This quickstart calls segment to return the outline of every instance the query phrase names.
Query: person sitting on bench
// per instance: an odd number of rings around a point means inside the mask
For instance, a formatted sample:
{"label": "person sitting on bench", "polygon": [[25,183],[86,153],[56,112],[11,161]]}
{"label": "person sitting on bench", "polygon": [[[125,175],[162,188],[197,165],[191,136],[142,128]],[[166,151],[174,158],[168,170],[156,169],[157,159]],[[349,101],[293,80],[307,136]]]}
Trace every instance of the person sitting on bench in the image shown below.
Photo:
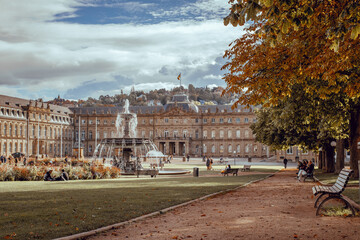
{"label": "person sitting on bench", "polygon": [[312,173],[314,169],[314,165],[311,160],[310,160],[306,167],[304,168],[306,169],[303,169],[299,170],[298,176],[298,180],[301,181],[303,181],[305,176],[308,174]]}
{"label": "person sitting on bench", "polygon": [[221,171],[221,174],[224,174],[227,170],[231,169],[230,163],[229,165],[227,165],[225,169]]}
{"label": "person sitting on bench", "polygon": [[54,170],[51,169],[49,170],[48,170],[44,176],[44,181],[54,181],[54,179],[51,175],[52,171]]}

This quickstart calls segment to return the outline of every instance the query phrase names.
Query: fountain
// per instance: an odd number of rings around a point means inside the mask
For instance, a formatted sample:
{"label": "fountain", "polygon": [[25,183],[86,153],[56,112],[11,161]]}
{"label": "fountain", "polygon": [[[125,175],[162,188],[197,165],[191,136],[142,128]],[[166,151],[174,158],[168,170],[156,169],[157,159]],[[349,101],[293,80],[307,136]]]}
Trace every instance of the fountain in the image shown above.
{"label": "fountain", "polygon": [[[159,174],[160,161],[165,159],[165,155],[157,149],[156,145],[149,139],[137,138],[137,134],[136,130],[137,124],[137,114],[129,112],[129,101],[126,99],[123,111],[118,113],[115,125],[117,130],[116,137],[106,138],[102,139],[96,148],[93,155],[94,159],[99,158],[113,159],[115,165],[120,168],[123,174],[145,174],[153,176],[154,175]],[[147,160],[152,168],[147,170],[142,167],[143,160]],[[164,171],[160,171],[160,174],[164,174]]]}

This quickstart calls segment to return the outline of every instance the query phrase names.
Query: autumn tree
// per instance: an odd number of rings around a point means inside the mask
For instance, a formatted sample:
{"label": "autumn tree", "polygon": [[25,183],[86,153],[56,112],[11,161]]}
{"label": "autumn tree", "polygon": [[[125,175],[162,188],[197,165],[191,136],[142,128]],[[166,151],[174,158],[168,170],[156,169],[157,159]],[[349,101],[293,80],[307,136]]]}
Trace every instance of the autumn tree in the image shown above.
{"label": "autumn tree", "polygon": [[[334,96],[334,98],[323,100],[318,97],[305,93],[301,85],[294,85],[292,88],[292,95],[284,98],[275,106],[262,108],[256,112],[257,117],[257,121],[250,126],[256,136],[256,140],[266,144],[270,146],[274,149],[284,149],[294,145],[298,145],[303,149],[317,151],[320,147],[326,151],[324,163],[321,167],[325,172],[334,172],[335,168],[334,155],[334,149],[331,144],[337,137],[342,139],[347,137],[348,124],[346,124],[346,113],[343,112],[343,105],[337,105],[339,96]],[[344,118],[341,122],[338,120]]]}
{"label": "autumn tree", "polygon": [[226,26],[229,22],[234,26],[248,24],[245,35],[233,42],[230,49],[224,55],[229,61],[222,67],[228,71],[224,78],[227,84],[226,92],[241,94],[236,104],[275,106],[286,97],[293,95],[292,88],[295,84],[300,84],[306,94],[316,96],[324,100],[332,98],[339,94],[345,94],[346,98],[341,98],[343,109],[349,116],[350,132],[351,168],[355,170],[355,175],[359,175],[357,165],[358,153],[356,149],[357,141],[360,135],[359,125],[360,109],[360,78],[360,45],[358,36],[360,32],[360,12],[359,2],[347,0],[341,1],[322,0],[302,1],[264,0],[248,0],[238,1],[230,0],[231,7],[230,14],[224,19]]}

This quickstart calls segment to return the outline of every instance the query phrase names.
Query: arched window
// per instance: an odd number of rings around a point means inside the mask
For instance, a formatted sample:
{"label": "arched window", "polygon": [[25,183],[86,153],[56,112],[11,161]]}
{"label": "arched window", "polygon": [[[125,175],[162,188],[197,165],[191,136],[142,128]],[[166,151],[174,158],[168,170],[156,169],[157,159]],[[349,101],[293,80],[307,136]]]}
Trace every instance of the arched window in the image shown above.
{"label": "arched window", "polygon": [[247,144],[245,146],[245,153],[249,153],[250,151],[250,146],[251,145]]}
{"label": "arched window", "polygon": [[221,143],[220,148],[220,153],[223,153],[224,151],[224,147]]}
{"label": "arched window", "polygon": [[212,153],[215,153],[216,149],[214,144],[213,143],[211,150]]}

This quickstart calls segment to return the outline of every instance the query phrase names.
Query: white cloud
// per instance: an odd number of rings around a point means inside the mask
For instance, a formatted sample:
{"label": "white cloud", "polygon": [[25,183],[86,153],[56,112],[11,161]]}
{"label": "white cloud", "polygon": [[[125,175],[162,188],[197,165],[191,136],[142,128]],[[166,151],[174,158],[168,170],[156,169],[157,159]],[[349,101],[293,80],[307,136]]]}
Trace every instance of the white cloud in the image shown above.
{"label": "white cloud", "polygon": [[[221,18],[203,21],[195,21],[189,20],[178,22],[166,22],[149,25],[119,24],[95,25],[86,25],[52,21],[75,14],[75,7],[84,5],[81,1],[69,0],[31,0],[20,0],[14,1],[0,0],[2,12],[0,16],[0,85],[2,89],[11,87],[18,90],[38,92],[40,96],[45,90],[50,94],[56,95],[81,86],[87,82],[92,81],[112,83],[116,81],[114,76],[121,75],[126,79],[130,79],[140,88],[149,89],[177,85],[176,77],[181,71],[184,78],[196,72],[207,71],[209,67],[217,57],[221,57],[228,44],[242,33],[237,29],[223,26]],[[208,5],[202,2],[191,5],[179,11],[189,11],[195,7],[203,8],[207,11],[216,11],[217,6],[223,8],[224,4],[222,0],[212,0]],[[218,77],[204,73],[204,79]],[[122,82],[123,86],[128,83]]]}

